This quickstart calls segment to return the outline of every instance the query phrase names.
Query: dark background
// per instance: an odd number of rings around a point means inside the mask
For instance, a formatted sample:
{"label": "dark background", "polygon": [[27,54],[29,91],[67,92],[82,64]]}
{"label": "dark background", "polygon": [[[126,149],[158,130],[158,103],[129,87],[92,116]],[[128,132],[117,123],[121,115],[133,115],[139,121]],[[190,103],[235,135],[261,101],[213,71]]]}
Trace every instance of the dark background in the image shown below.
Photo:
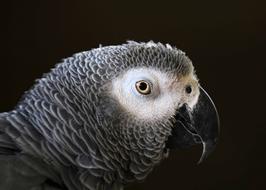
{"label": "dark background", "polygon": [[265,67],[266,33],[266,3],[254,1],[195,1],[180,1],[170,2],[163,0],[157,2],[137,1],[91,1],[77,1],[47,0],[22,1],[18,0],[0,5],[1,18],[0,85],[0,112],[7,111],[13,108],[25,90],[31,87],[35,79],[41,77],[42,73],[48,72],[50,68],[62,58],[70,56],[76,52],[87,50],[96,47],[100,44],[107,45],[123,43],[127,40],[147,41],[151,40],[172,44],[185,51],[193,61],[202,84],[214,99],[220,113],[221,123],[221,134],[219,144],[214,153],[201,165],[196,164],[202,148],[198,147],[183,151],[172,152],[170,158],[157,167],[144,183],[130,185],[128,189],[179,189],[193,190],[200,189],[231,190],[240,189],[264,189],[266,178],[266,127],[265,123],[266,71]]}

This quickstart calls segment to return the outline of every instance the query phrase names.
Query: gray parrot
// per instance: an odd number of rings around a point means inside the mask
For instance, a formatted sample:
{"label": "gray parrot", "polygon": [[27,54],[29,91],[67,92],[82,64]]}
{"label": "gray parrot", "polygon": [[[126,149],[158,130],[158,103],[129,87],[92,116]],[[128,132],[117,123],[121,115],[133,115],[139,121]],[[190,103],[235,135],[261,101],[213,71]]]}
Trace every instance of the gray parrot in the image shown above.
{"label": "gray parrot", "polygon": [[185,53],[172,46],[154,42],[140,43],[131,41],[121,45],[102,47],[75,54],[71,57],[65,59],[40,79],[36,83],[30,90],[26,92],[14,110],[0,114],[0,190],[122,190],[126,184],[136,181],[143,181],[153,168],[168,156],[170,150],[189,147],[198,144],[203,144],[203,151],[200,162],[208,156],[216,146],[219,132],[219,118],[214,104],[204,89],[200,86],[192,63]]}

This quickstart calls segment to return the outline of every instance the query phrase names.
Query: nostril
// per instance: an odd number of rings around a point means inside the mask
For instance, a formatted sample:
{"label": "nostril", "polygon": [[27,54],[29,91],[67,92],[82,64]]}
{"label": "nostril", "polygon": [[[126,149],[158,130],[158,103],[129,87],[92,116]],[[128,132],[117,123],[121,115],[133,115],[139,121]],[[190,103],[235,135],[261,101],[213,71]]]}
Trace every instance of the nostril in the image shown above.
{"label": "nostril", "polygon": [[186,93],[189,94],[192,92],[192,88],[191,85],[187,85],[185,88]]}

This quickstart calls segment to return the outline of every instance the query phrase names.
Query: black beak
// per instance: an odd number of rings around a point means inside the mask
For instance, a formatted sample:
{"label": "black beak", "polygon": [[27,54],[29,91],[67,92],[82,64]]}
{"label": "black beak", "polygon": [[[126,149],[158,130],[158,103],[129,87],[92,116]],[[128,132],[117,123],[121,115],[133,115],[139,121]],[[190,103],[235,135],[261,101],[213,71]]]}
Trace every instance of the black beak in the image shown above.
{"label": "black beak", "polygon": [[219,132],[219,118],[218,113],[214,104],[210,97],[204,89],[200,86],[200,94],[197,105],[192,110],[185,104],[178,110],[175,117],[176,121],[176,126],[173,127],[172,133],[167,142],[166,147],[171,149],[180,148],[187,148],[193,145],[198,144],[203,144],[203,149],[201,157],[198,163],[201,163],[215,148],[217,143]]}

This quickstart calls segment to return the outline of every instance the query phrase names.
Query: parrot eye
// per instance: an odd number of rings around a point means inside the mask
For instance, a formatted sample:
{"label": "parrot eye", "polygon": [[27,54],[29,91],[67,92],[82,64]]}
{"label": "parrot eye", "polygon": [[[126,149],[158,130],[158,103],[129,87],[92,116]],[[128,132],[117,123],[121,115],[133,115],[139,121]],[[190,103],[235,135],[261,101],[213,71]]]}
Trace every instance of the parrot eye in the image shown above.
{"label": "parrot eye", "polygon": [[186,93],[189,94],[192,92],[192,88],[191,85],[187,85],[185,89]]}
{"label": "parrot eye", "polygon": [[136,83],[135,85],[137,90],[140,94],[147,95],[151,93],[151,84],[150,86],[149,82],[143,80],[136,82]]}

